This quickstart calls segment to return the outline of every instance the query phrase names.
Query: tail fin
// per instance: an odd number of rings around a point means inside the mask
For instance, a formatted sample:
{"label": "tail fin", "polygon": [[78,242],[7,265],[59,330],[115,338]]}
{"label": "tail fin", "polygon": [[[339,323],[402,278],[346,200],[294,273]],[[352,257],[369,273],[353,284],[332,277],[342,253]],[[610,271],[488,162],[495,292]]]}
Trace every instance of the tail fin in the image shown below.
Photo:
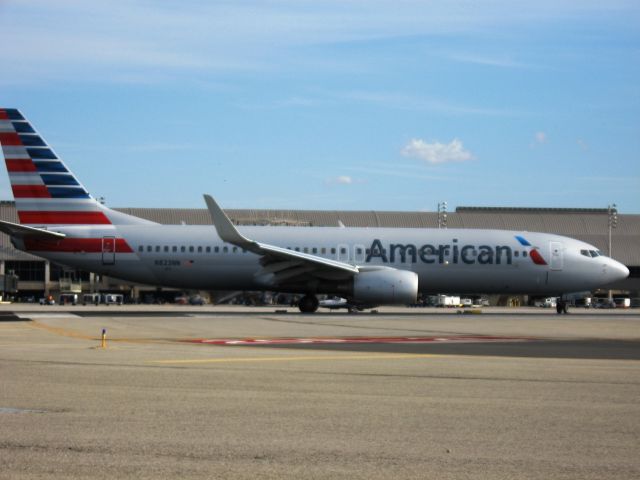
{"label": "tail fin", "polygon": [[37,226],[60,225],[98,225],[152,223],[142,219],[110,210],[95,200],[38,133],[17,109],[0,108],[0,141],[19,218],[21,224]]}

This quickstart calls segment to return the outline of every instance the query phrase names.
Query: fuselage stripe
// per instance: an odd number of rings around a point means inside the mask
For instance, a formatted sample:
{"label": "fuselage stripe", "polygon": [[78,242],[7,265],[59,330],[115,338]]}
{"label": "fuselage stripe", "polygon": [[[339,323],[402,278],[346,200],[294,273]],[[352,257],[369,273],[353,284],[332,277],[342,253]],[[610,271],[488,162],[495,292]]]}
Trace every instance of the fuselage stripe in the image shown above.
{"label": "fuselage stripe", "polygon": [[[25,241],[25,247],[27,251],[36,252],[78,253],[79,252],[92,253],[111,252],[112,250],[103,245],[103,238],[66,238],[58,241],[52,240],[27,239]],[[133,249],[129,245],[124,238],[115,238],[115,253],[133,253]]]}
{"label": "fuselage stripe", "polygon": [[99,211],[94,212],[80,211],[19,211],[18,215],[21,223],[35,225],[58,224],[78,225],[87,224],[111,224],[110,220],[106,217],[104,213]]}

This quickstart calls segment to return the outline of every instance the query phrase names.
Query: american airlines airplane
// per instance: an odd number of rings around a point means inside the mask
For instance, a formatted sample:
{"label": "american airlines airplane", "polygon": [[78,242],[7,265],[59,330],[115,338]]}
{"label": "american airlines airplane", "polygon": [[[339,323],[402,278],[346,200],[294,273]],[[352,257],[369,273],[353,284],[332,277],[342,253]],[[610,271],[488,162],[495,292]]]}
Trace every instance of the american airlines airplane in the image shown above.
{"label": "american airlines airplane", "polygon": [[[10,235],[14,247],[57,263],[117,278],[150,285],[203,290],[264,290],[302,294],[298,309],[307,313],[317,311],[319,294],[337,295],[360,307],[415,303],[418,293],[518,293],[561,297],[567,293],[590,290],[627,277],[630,271],[622,264],[603,255],[597,248],[582,241],[554,234],[482,229],[449,229],[258,226],[237,228],[210,195],[203,195],[214,226],[163,225],[112,210],[97,202],[17,109],[0,108],[0,139],[20,224],[0,220],[0,230]],[[567,308],[560,302],[559,312]]]}

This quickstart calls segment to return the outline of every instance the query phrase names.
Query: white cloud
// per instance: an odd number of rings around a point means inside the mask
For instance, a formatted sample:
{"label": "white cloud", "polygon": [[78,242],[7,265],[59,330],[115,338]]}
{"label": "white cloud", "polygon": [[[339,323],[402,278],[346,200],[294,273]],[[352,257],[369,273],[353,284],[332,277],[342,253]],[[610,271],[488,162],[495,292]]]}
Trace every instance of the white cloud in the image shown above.
{"label": "white cloud", "polygon": [[335,179],[337,183],[342,184],[351,184],[353,183],[353,179],[349,176],[343,175],[341,176],[339,176]]}
{"label": "white cloud", "polygon": [[586,141],[582,139],[578,139],[577,142],[578,145],[582,151],[586,151],[589,150],[589,146],[587,142]]}
{"label": "white cloud", "polygon": [[474,155],[469,151],[465,149],[462,143],[459,139],[453,139],[449,144],[444,144],[436,141],[432,143],[428,143],[420,139],[412,139],[401,151],[403,156],[418,158],[432,165],[446,163],[468,161],[474,159]]}
{"label": "white cloud", "polygon": [[547,142],[547,136],[545,132],[539,131],[540,132],[536,132],[534,138],[535,138],[535,142],[539,144],[542,144]]}

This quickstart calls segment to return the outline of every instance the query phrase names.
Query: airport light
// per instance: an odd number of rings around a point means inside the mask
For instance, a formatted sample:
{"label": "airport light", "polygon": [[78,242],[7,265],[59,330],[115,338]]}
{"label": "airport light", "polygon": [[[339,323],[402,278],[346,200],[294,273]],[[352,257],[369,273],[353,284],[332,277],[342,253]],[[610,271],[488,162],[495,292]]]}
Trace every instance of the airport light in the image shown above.
{"label": "airport light", "polygon": [[448,202],[445,201],[438,203],[438,228],[447,228],[447,203]]}
{"label": "airport light", "polygon": [[[617,206],[615,203],[608,205],[607,209],[608,217],[608,254],[609,258],[612,258],[612,230],[616,228],[618,223],[618,217]],[[610,304],[612,301],[612,291],[610,288],[608,291],[608,298]]]}

